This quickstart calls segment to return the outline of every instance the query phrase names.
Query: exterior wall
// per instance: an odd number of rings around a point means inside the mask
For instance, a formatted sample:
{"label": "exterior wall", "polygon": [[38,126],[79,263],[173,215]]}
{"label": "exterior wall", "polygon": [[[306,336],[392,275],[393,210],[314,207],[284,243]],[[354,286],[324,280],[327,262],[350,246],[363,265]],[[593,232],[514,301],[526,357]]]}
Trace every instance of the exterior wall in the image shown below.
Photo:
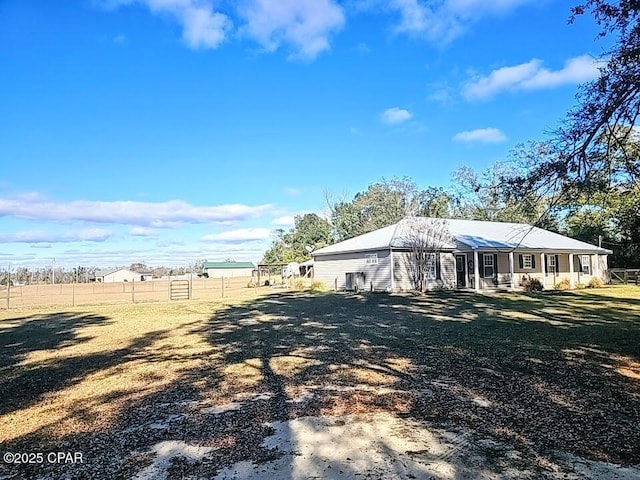
{"label": "exterior wall", "polygon": [[[395,251],[393,254],[393,261],[394,287],[395,291],[406,291],[413,290],[414,286],[411,280],[411,275],[409,267],[412,255],[408,252],[401,252]],[[449,252],[440,252],[440,258],[441,280],[431,280],[427,282],[427,289],[430,290],[440,288],[452,289],[456,287],[456,281],[455,258],[453,254]]]}
{"label": "exterior wall", "polygon": [[104,276],[102,282],[107,283],[129,282],[136,281],[140,281],[141,277],[138,273],[127,270],[119,270]]}
{"label": "exterior wall", "polygon": [[210,279],[211,278],[219,278],[223,277],[227,278],[238,277],[252,277],[253,268],[229,268],[227,269],[207,269],[206,271]]}
{"label": "exterior wall", "polygon": [[[314,278],[324,283],[327,288],[333,290],[337,284],[337,288],[340,292],[346,288],[346,273],[351,272],[363,272],[365,276],[364,280],[365,284],[365,290],[370,290],[372,281],[374,290],[379,291],[391,291],[391,259],[389,250],[380,250],[378,251],[356,252],[328,255],[322,255],[314,257]],[[365,264],[365,255],[374,253],[378,255],[378,264]]]}
{"label": "exterior wall", "polygon": [[[508,253],[497,253],[489,251],[479,251],[478,256],[479,254],[480,265],[482,265],[482,261],[480,259],[480,255],[487,254],[497,256],[497,264],[493,267],[497,269],[497,275],[490,277],[483,277],[484,273],[481,267],[479,271],[480,277],[480,288],[483,289],[508,288],[511,284],[511,279],[509,263],[509,257]],[[468,284],[470,285],[474,285],[474,269],[470,268],[468,271],[471,278]],[[473,259],[473,254],[469,255],[469,259]],[[517,257],[514,261],[517,262]]]}

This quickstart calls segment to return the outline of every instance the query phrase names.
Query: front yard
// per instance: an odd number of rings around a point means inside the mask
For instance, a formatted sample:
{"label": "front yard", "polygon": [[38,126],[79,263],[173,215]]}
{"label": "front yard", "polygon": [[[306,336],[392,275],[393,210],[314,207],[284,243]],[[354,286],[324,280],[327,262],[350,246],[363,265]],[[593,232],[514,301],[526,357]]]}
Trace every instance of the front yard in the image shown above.
{"label": "front yard", "polygon": [[[40,462],[22,465],[0,462],[0,477],[142,478],[225,477],[269,478],[269,471],[278,478],[302,478],[317,474],[332,478],[355,478],[365,474],[410,478],[428,474],[436,478],[501,478],[618,475],[634,479],[640,470],[640,287],[614,287],[569,293],[475,295],[446,293],[423,296],[318,294],[283,292],[238,303],[188,303],[100,306],[59,311],[29,310],[0,312],[0,438],[2,452],[82,452],[82,463]],[[378,457],[359,457],[367,448],[380,450]],[[326,448],[326,432],[332,432],[333,450]]]}

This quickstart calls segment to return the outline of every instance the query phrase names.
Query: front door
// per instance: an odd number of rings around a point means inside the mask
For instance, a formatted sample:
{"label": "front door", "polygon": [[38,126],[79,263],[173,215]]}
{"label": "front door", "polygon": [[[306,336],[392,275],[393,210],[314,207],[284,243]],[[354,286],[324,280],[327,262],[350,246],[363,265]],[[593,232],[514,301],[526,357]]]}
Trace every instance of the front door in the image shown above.
{"label": "front door", "polygon": [[466,277],[466,255],[462,254],[462,255],[459,254],[455,256],[456,262],[456,272],[457,288],[464,288],[467,286]]}

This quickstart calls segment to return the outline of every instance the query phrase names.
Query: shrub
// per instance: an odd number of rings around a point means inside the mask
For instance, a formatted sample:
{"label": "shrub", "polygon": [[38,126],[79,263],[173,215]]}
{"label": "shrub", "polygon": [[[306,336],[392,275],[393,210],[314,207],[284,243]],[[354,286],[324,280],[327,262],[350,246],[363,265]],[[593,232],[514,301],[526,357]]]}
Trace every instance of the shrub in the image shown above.
{"label": "shrub", "polygon": [[542,283],[539,279],[535,278],[529,278],[524,280],[522,284],[525,291],[528,292],[535,292],[542,291],[543,287]]}
{"label": "shrub", "polygon": [[600,278],[594,277],[589,281],[588,287],[591,288],[601,288],[605,285],[604,284]]}
{"label": "shrub", "polygon": [[575,286],[576,289],[585,289],[586,287],[586,285],[582,283],[577,283]]}
{"label": "shrub", "polygon": [[569,279],[564,279],[554,285],[554,289],[557,290],[566,290],[570,289],[570,283]]}
{"label": "shrub", "polygon": [[326,291],[326,287],[322,281],[318,280],[314,280],[311,285],[311,290],[316,291]]}
{"label": "shrub", "polygon": [[305,284],[303,279],[301,278],[296,278],[291,281],[291,288],[292,288],[296,290],[302,290],[305,288]]}
{"label": "shrub", "polygon": [[250,280],[247,285],[247,288],[254,288],[255,286],[254,282],[252,281],[254,280]]}
{"label": "shrub", "polygon": [[269,280],[265,280],[264,282],[264,286],[270,286],[270,282]]}

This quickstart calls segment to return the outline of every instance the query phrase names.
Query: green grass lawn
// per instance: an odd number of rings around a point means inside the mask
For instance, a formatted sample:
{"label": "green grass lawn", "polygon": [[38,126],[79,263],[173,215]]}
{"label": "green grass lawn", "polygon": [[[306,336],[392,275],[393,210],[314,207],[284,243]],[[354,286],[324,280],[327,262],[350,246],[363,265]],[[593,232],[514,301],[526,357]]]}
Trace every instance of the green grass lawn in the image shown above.
{"label": "green grass lawn", "polygon": [[[318,416],[381,411],[466,428],[516,445],[537,457],[558,449],[593,459],[640,464],[640,287],[630,286],[535,295],[442,293],[422,296],[320,294],[285,292],[236,303],[188,303],[98,306],[60,311],[29,310],[0,312],[0,443],[9,451],[83,451],[87,460],[83,467],[55,465],[53,472],[80,478],[92,471],[95,475],[128,478],[150,461],[145,448],[164,439],[185,438],[192,443],[216,448],[206,462],[211,471],[237,460],[260,460],[269,454],[259,445],[270,429],[262,423],[308,415]],[[42,473],[41,466],[23,466],[22,474]],[[175,474],[192,473],[189,466],[174,465]],[[232,408],[241,401],[246,401],[238,411]],[[0,475],[10,467],[0,464]]]}

